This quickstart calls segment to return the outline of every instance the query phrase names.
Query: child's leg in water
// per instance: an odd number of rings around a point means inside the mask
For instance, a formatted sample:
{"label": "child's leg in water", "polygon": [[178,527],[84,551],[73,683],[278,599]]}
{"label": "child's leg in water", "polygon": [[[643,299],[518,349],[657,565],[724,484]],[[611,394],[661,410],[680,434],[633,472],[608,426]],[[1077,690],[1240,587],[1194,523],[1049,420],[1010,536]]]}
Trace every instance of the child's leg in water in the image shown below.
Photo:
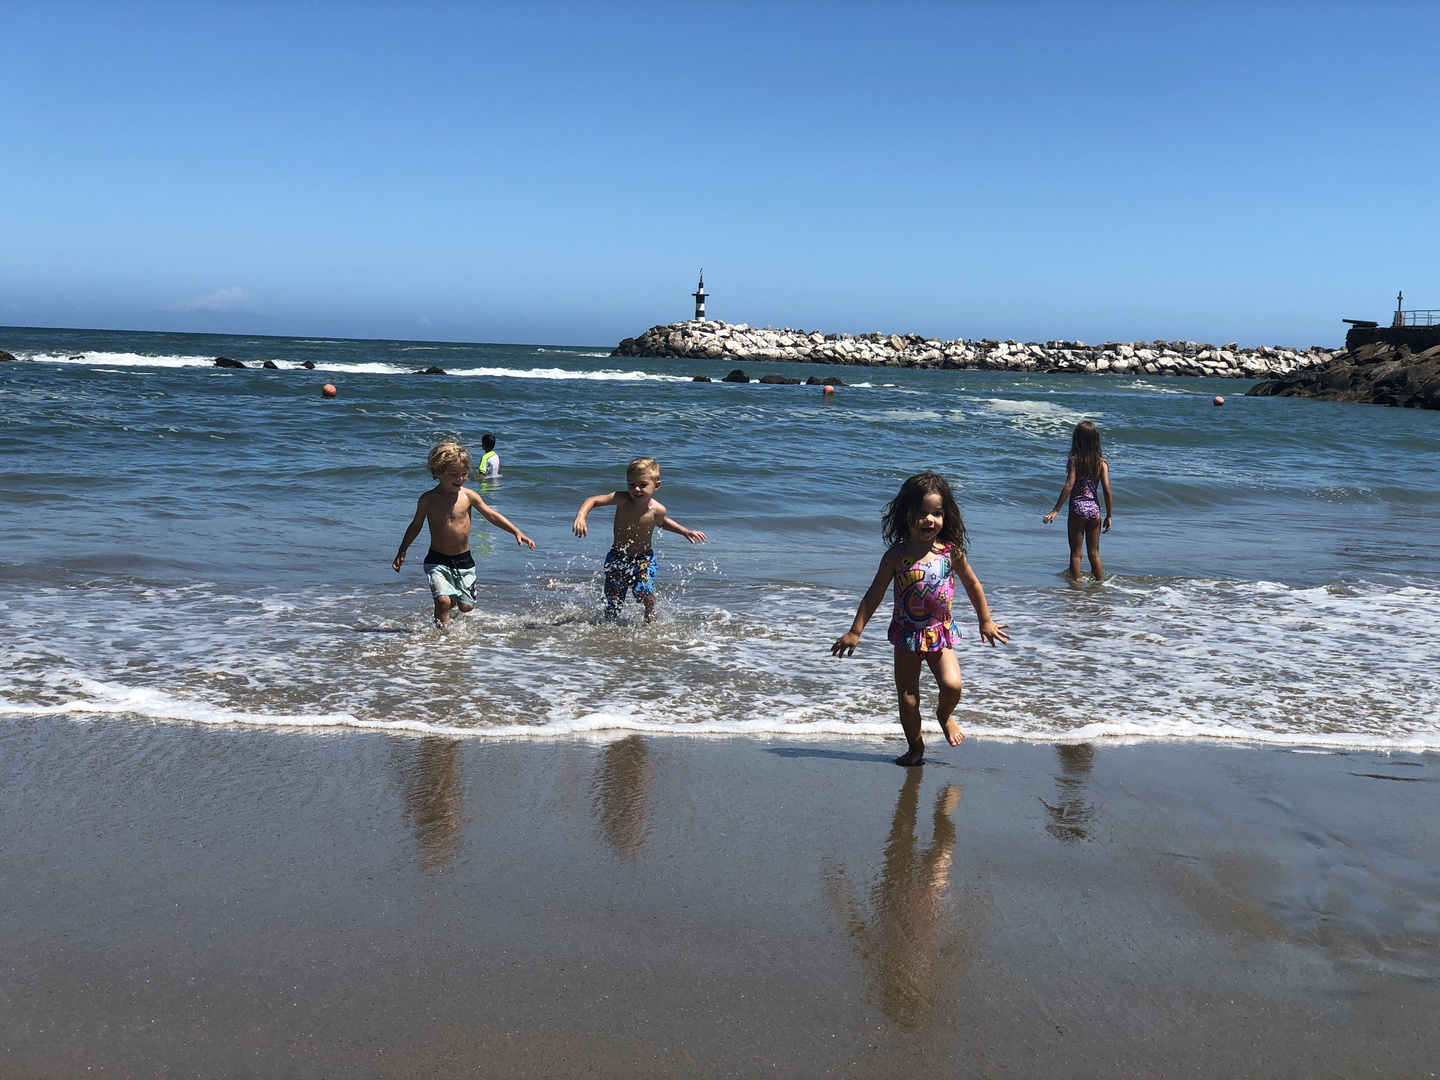
{"label": "child's leg in water", "polygon": [[909,747],[905,754],[895,759],[896,763],[903,766],[919,765],[924,758],[924,743],[921,734],[922,723],[919,705],[919,679],[922,666],[922,654],[896,647],[894,670],[898,701],[899,716]]}
{"label": "child's leg in water", "polygon": [[965,736],[952,715],[961,698],[962,692],[962,679],[958,661],[953,651],[947,648],[938,652],[924,654],[929,666],[937,681],[939,696],[936,716],[950,746],[959,746]]}
{"label": "child's leg in water", "polygon": [[447,594],[434,597],[434,619],[436,623],[443,626],[449,622],[452,599]]}
{"label": "child's leg in water", "polygon": [[1069,572],[1072,579],[1078,581],[1082,571],[1082,543],[1086,529],[1086,521],[1072,511],[1067,517],[1067,533],[1070,551]]}
{"label": "child's leg in water", "polygon": [[[1099,552],[1101,525],[1100,521],[1086,522],[1085,529],[1085,544],[1093,576],[1098,581],[1103,580],[1103,570]],[[1072,560],[1077,578],[1079,571],[1079,556],[1077,551]]]}
{"label": "child's leg in water", "polygon": [[442,595],[434,598],[434,618],[437,624],[443,626],[448,624],[452,608],[462,613],[467,613],[474,610],[473,605],[466,605],[457,598],[447,595]]}

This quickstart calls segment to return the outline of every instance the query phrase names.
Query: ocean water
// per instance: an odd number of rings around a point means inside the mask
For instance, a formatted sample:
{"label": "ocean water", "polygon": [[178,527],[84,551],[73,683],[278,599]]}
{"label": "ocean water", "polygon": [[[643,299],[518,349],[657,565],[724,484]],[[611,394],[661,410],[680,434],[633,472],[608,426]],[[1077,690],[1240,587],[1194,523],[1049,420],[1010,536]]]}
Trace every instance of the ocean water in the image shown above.
{"label": "ocean water", "polygon": [[[1316,746],[1440,749],[1440,413],[1241,396],[1247,384],[1225,381],[751,365],[750,374],[839,375],[850,384],[826,401],[815,387],[692,383],[692,375],[724,376],[731,363],[612,358],[599,349],[7,329],[0,345],[28,362],[0,365],[0,715],[16,723],[37,715],[408,730],[503,738],[606,731],[897,735],[884,606],[852,660],[830,657],[882,555],[878,514],[909,472],[936,467],[955,483],[972,539],[971,561],[1012,644],[981,647],[968,604],[958,597],[966,691],[958,716],[969,735],[1048,739],[1216,737]],[[424,456],[434,442],[454,437],[473,448],[486,430],[497,433],[504,477],[482,488],[486,499],[538,541],[534,553],[475,518],[481,604],[446,633],[432,627],[419,539],[400,575],[388,565],[428,478]],[[623,486],[625,462],[641,453],[658,458],[670,516],[710,536],[703,546],[660,533],[659,619],[647,627],[633,603],[618,626],[601,619],[600,570],[609,542],[609,512],[596,511],[584,541],[569,529],[582,498]],[[1071,426],[1086,417],[1101,426],[1118,506],[1103,547],[1107,584],[1067,584],[1064,522],[1040,523],[1060,489]],[[214,355],[278,364],[280,371],[213,369]],[[321,400],[323,382],[339,385],[338,400]],[[413,374],[437,364],[448,377]]]}

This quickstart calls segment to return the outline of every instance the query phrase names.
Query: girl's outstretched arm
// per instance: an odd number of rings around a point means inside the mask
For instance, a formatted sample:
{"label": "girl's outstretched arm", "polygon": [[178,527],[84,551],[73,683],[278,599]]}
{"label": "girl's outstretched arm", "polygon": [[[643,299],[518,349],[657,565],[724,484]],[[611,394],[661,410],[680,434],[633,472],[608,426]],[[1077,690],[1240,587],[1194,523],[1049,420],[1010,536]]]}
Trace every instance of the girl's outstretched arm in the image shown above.
{"label": "girl's outstretched arm", "polygon": [[850,630],[832,644],[832,656],[849,656],[853,654],[864,628],[883,600],[887,588],[895,578],[896,560],[893,552],[888,551],[882,560],[874,580],[861,601]]}
{"label": "girl's outstretched arm", "polygon": [[1072,490],[1076,479],[1074,462],[1073,457],[1068,463],[1066,481],[1052,511],[1043,517],[1042,521],[1047,524],[1053,522],[1057,516],[1059,511],[1065,504]]}
{"label": "girl's outstretched arm", "polygon": [[1102,528],[1102,532],[1110,531],[1113,504],[1107,464],[1102,457],[1100,464],[1100,480],[1105,506],[1105,514]]}
{"label": "girl's outstretched arm", "polygon": [[1007,642],[1011,639],[1004,631],[1009,624],[996,625],[990,614],[983,588],[968,561],[962,556],[956,574],[964,588],[977,615],[981,639],[993,646],[999,642]]}

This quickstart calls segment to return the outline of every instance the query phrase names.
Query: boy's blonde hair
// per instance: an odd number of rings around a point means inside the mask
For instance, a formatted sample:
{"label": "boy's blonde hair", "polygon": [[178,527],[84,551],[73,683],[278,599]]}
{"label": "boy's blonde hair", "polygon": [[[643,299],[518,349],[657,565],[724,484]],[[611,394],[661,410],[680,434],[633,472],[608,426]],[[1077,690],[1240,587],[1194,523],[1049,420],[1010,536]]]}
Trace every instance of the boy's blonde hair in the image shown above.
{"label": "boy's blonde hair", "polygon": [[434,446],[429,453],[426,465],[432,477],[439,479],[442,474],[458,466],[463,466],[468,472],[471,467],[471,459],[464,447],[452,440]]}
{"label": "boy's blonde hair", "polygon": [[658,463],[655,459],[648,457],[637,457],[627,467],[627,476],[636,473],[641,473],[650,478],[658,480],[660,476],[660,468]]}

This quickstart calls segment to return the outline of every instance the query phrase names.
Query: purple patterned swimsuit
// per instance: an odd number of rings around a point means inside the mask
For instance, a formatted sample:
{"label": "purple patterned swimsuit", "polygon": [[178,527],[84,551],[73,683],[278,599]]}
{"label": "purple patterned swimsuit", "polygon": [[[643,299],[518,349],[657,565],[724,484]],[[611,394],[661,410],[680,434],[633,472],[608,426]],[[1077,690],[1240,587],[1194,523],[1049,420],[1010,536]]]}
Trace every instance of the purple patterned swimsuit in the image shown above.
{"label": "purple patterned swimsuit", "polygon": [[1069,505],[1070,513],[1087,522],[1099,522],[1102,518],[1096,495],[1098,479],[1095,475],[1081,479],[1077,478],[1071,493]]}
{"label": "purple patterned swimsuit", "polygon": [[894,579],[894,609],[887,637],[896,648],[923,653],[935,653],[954,646],[962,635],[954,626],[951,613],[955,584],[950,556],[952,548],[947,544],[915,561],[906,554],[902,543],[892,547],[899,552],[899,566]]}

